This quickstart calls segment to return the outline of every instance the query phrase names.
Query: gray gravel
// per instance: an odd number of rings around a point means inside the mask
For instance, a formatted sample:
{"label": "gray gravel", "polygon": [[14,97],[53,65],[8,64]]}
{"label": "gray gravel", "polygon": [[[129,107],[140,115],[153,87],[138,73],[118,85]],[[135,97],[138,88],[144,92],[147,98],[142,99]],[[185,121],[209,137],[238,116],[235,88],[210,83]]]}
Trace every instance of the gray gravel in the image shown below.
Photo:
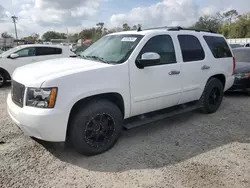
{"label": "gray gravel", "polygon": [[144,187],[211,188],[221,187],[238,188],[250,188],[250,118],[249,114],[250,108],[250,97],[243,95],[228,95],[226,96],[220,109],[216,114],[208,115],[204,115],[197,112],[192,112],[125,132],[117,145],[111,150],[101,155],[90,157],[85,157],[76,153],[70,148],[59,143],[55,144],[43,142],[39,143],[24,135],[13,123],[8,116],[6,110],[6,98],[9,88],[0,89],[0,187],[22,187],[26,188],[31,187],[71,187],[91,188],[96,187],[114,187],[123,188]]}

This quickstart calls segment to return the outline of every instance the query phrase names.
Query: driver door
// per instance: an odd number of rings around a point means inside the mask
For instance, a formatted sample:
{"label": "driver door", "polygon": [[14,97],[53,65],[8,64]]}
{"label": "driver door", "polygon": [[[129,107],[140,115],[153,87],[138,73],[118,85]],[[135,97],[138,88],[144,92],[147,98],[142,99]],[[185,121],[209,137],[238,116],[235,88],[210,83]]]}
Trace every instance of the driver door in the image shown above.
{"label": "driver door", "polygon": [[26,47],[28,48],[24,48],[15,52],[15,54],[18,54],[18,57],[13,59],[10,57],[8,57],[8,62],[7,62],[9,66],[9,71],[10,75],[12,75],[16,68],[26,65],[31,63],[36,62],[36,48],[34,47]]}
{"label": "driver door", "polygon": [[154,52],[160,54],[160,63],[156,64],[153,64],[142,69],[138,67],[135,62],[136,62],[132,57],[129,63],[130,65],[130,76],[131,98],[131,116],[133,116],[174,106],[178,104],[181,91],[181,78],[180,65],[177,61],[176,52],[172,37],[168,35],[158,35],[150,38],[143,47],[136,59],[141,59],[142,54],[149,52]]}

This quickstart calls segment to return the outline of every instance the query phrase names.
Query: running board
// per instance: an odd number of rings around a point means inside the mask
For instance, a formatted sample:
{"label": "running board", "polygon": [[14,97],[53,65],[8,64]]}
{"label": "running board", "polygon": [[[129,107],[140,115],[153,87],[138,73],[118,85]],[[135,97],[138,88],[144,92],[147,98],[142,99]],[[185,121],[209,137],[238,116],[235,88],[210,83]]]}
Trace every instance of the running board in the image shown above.
{"label": "running board", "polygon": [[155,122],[160,120],[174,116],[188,112],[195,110],[200,108],[200,103],[198,102],[193,102],[191,103],[190,103],[173,107],[158,111],[149,113],[134,117],[124,120],[124,125],[125,129],[131,129],[137,127]]}

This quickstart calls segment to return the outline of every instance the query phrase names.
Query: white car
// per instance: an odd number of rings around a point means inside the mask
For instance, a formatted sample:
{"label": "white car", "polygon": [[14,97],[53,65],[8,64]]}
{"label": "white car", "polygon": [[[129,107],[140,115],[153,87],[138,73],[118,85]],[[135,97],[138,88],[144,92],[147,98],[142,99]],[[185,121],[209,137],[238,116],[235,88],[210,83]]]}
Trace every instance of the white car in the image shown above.
{"label": "white car", "polygon": [[11,76],[15,69],[21,66],[45,60],[58,58],[65,57],[75,57],[76,55],[67,47],[51,45],[46,45],[32,44],[30,45],[22,45],[11,49],[7,51],[0,54],[0,87],[2,87],[6,82],[6,81],[11,79]]}
{"label": "white car", "polygon": [[224,92],[232,86],[235,76],[235,60],[232,55],[231,49],[222,35],[198,30],[191,31],[179,27],[175,28],[168,28],[132,31],[110,34],[104,37],[92,45],[82,53],[80,58],[50,60],[18,68],[13,75],[12,90],[7,99],[8,113],[13,120],[27,135],[47,141],[56,142],[71,140],[74,147],[80,154],[93,155],[106,151],[114,146],[120,135],[123,127],[130,128],[156,120],[180,113],[182,110],[178,111],[179,107],[190,109],[199,108],[205,113],[215,113],[222,102]]}

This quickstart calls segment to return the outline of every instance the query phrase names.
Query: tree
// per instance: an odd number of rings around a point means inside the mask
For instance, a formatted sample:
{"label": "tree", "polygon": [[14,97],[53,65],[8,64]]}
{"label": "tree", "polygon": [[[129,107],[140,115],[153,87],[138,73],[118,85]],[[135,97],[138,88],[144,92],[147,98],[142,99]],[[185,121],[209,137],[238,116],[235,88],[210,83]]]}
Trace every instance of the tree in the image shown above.
{"label": "tree", "polygon": [[22,38],[24,39],[22,40],[25,40],[27,42],[36,43],[39,39],[39,34],[35,33],[31,34],[30,36]]}
{"label": "tree", "polygon": [[137,25],[134,25],[132,28],[132,30],[137,30]]}
{"label": "tree", "polygon": [[200,17],[199,20],[190,28],[203,29],[211,30],[217,32],[218,32],[222,24],[217,18],[215,18],[207,16],[202,16],[204,17]]}
{"label": "tree", "polygon": [[47,32],[43,34],[42,39],[46,41],[50,41],[52,39],[67,39],[67,34],[65,33],[61,33],[53,31],[47,31]]}
{"label": "tree", "polygon": [[95,25],[98,26],[97,30],[102,37],[103,33],[104,23],[102,22],[100,22]]}
{"label": "tree", "polygon": [[124,24],[123,25],[123,31],[129,31],[130,30],[130,26],[126,23]]}
{"label": "tree", "polygon": [[3,32],[1,35],[2,38],[13,38],[12,35],[6,32]]}
{"label": "tree", "polygon": [[74,43],[77,42],[79,38],[79,34],[77,33],[73,33],[75,34],[69,34],[68,37],[69,41]]}
{"label": "tree", "polygon": [[103,26],[104,28],[104,23],[102,22],[100,22],[96,24],[96,27],[97,25],[102,32]]}
{"label": "tree", "polygon": [[96,28],[88,28],[90,29],[85,29],[80,32],[79,34],[79,38],[82,39],[93,39],[95,35],[96,31]]}

